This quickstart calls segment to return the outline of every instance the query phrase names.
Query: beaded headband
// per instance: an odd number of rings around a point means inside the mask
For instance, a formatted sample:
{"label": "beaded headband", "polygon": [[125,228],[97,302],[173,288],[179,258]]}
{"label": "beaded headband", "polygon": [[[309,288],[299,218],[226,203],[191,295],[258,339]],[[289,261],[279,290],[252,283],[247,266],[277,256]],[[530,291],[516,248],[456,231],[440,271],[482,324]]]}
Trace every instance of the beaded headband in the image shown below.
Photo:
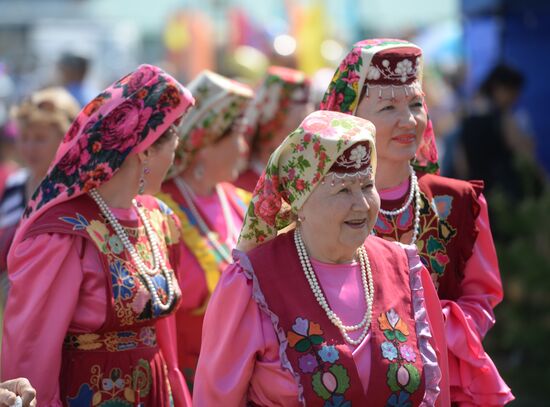
{"label": "beaded headband", "polygon": [[[342,180],[348,178],[365,177],[372,178],[374,173],[371,161],[371,146],[369,142],[366,141],[355,144],[346,150],[339,156],[331,167],[329,173],[335,177]],[[334,180],[330,183],[334,186]]]}
{"label": "beaded headband", "polygon": [[420,49],[415,47],[401,47],[383,50],[373,55],[372,59],[367,71],[364,86],[361,93],[369,97],[369,88],[377,87],[377,96],[381,99],[386,93],[386,89],[391,92],[389,96],[394,99],[396,95],[394,91],[399,90],[404,92],[406,96],[415,92],[422,92],[421,84],[422,72],[422,53]]}

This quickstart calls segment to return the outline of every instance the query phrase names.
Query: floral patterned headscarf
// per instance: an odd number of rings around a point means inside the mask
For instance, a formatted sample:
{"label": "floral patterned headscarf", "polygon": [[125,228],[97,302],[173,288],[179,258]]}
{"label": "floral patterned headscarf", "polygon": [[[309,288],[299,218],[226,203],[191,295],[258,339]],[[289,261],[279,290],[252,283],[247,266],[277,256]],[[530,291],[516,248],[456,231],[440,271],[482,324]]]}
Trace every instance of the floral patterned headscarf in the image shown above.
{"label": "floral patterned headscarf", "polygon": [[[398,92],[402,92],[406,94],[414,88],[420,89],[422,80],[422,50],[417,46],[407,41],[395,39],[370,39],[357,42],[338,67],[320,105],[320,109],[342,112],[355,115],[359,103],[363,95],[369,96],[369,88],[374,85],[379,85],[377,97],[382,97],[382,93],[387,94],[392,97]],[[428,123],[413,163],[416,169],[426,172],[437,173],[439,168],[438,163],[438,157],[433,127],[428,115]],[[428,114],[427,107],[424,103],[424,108]]]}
{"label": "floral patterned headscarf", "polygon": [[[293,220],[293,216],[302,206],[316,186],[336,166],[340,173],[335,175],[341,177],[341,168],[357,165],[357,170],[363,170],[373,178],[376,170],[375,130],[374,125],[369,121],[343,113],[327,111],[316,111],[307,116],[296,130],[288,136],[271,156],[265,170],[261,176],[256,187],[244,221],[237,247],[241,250],[247,251],[277,236],[278,231],[286,227]],[[360,148],[352,148],[358,143]],[[369,166],[364,169],[365,162]]]}
{"label": "floral patterned headscarf", "polygon": [[213,143],[225,135],[243,114],[254,94],[249,86],[207,70],[198,75],[193,81],[189,83],[188,88],[195,98],[195,108],[189,113],[181,127],[180,134],[180,142],[176,152],[176,158],[169,176],[174,176],[183,171],[188,164],[199,150]]}
{"label": "floral patterned headscarf", "polygon": [[110,180],[121,166],[128,155],[144,151],[193,105],[194,100],[190,92],[169,75],[157,67],[149,65],[141,65],[133,72],[125,76],[114,83],[83,108],[67,132],[46,175],[28,203],[22,221],[15,238],[14,244],[22,237],[32,221],[49,208],[60,203],[77,197]]}
{"label": "floral patterned headscarf", "polygon": [[270,66],[262,83],[256,92],[256,96],[247,111],[245,117],[248,127],[247,135],[251,146],[264,143],[273,139],[273,135],[276,130],[281,127],[281,123],[285,120],[292,103],[307,103],[310,91],[310,81],[303,72],[289,68],[277,66]]}

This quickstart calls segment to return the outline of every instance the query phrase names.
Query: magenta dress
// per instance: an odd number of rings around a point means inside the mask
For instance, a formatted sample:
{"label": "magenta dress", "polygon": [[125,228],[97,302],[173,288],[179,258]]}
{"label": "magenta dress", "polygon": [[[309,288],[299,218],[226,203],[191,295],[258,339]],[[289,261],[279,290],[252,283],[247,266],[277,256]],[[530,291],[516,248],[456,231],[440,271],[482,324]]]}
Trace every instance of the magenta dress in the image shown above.
{"label": "magenta dress", "polygon": [[[478,195],[479,214],[475,219],[475,229],[477,233],[470,255],[463,265],[462,277],[454,291],[461,293],[456,298],[440,300],[444,318],[444,334],[447,342],[451,392],[453,400],[463,407],[473,406],[469,400],[473,398],[483,401],[485,406],[500,406],[513,399],[510,389],[500,376],[494,364],[483,348],[482,340],[495,322],[494,307],[503,300],[503,291],[494,244],[489,223],[487,203],[482,193]],[[410,181],[406,180],[396,187],[379,191],[382,201],[400,202],[407,193]],[[438,202],[440,211],[447,210],[447,202],[444,196]]]}
{"label": "magenta dress", "polygon": [[[64,406],[66,402],[61,399],[60,379],[65,351],[63,346],[67,333],[86,334],[98,331],[106,321],[107,310],[106,295],[106,282],[102,263],[97,249],[83,238],[75,235],[52,233],[43,233],[26,239],[18,245],[12,258],[10,278],[12,286],[8,300],[4,329],[2,360],[2,377],[27,377],[37,390],[38,406]],[[190,397],[177,365],[177,353],[174,315],[155,322],[157,341],[165,360],[172,393],[178,405],[191,405]],[[127,209],[111,208],[113,213],[121,222],[137,222],[137,214],[133,208]]]}
{"label": "magenta dress", "polygon": [[[274,329],[273,321],[265,310],[253,288],[253,284],[247,276],[249,265],[246,256],[242,255],[240,260],[224,272],[207,310],[203,327],[203,338],[193,395],[195,406],[244,406],[248,403],[260,406],[298,406],[299,388],[293,375],[282,366],[279,339]],[[362,288],[360,267],[358,263],[340,264],[326,264],[312,259],[312,264],[327,299],[336,313],[342,318],[344,324],[350,324],[361,319],[366,306]],[[349,345],[365,394],[368,390],[371,372],[371,333],[357,346]],[[407,249],[411,278],[419,284],[423,276],[429,281],[426,270],[421,264],[414,248]],[[427,315],[430,327],[432,314],[436,317],[441,313],[434,288],[429,284],[424,290],[425,304],[436,304],[436,309],[420,311],[417,315]],[[360,335],[357,331],[349,334],[354,340]],[[448,394],[441,394],[439,399],[448,400]],[[445,376],[446,367],[440,366]],[[441,385],[442,393],[447,390]]]}

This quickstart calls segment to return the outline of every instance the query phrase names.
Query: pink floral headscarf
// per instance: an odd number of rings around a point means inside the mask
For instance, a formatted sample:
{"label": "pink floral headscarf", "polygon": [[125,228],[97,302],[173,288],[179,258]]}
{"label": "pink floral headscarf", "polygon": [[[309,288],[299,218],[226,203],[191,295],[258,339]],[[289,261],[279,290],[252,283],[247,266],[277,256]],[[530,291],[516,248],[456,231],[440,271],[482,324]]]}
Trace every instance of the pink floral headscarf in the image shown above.
{"label": "pink floral headscarf", "polygon": [[175,176],[183,170],[198,151],[220,139],[236,122],[243,114],[254,94],[249,86],[210,71],[204,70],[187,86],[196,99],[195,108],[189,113],[180,130],[180,142],[176,152],[176,158],[169,176]]}
{"label": "pink floral headscarf", "polygon": [[269,141],[273,138],[273,134],[281,125],[288,113],[291,103],[305,103],[309,100],[310,86],[310,81],[303,72],[294,69],[278,66],[270,66],[263,81],[257,90],[255,98],[246,113],[246,119],[248,127],[247,135],[251,146]]}
{"label": "pink floral headscarf", "polygon": [[22,220],[14,241],[14,246],[22,237],[32,221],[49,208],[60,203],[77,197],[110,180],[121,166],[128,155],[144,151],[193,105],[194,100],[190,92],[169,75],[157,67],[149,65],[141,65],[133,72],[125,76],[114,83],[83,108],[67,132],[46,175],[28,203]]}
{"label": "pink floral headscarf", "polygon": [[[369,85],[378,85],[392,92],[400,87],[407,88],[421,86],[422,76],[422,52],[419,47],[407,41],[395,39],[371,39],[357,42],[338,67],[320,105],[321,109],[341,112],[355,115],[360,100],[364,91],[368,92]],[[439,173],[438,156],[433,127],[428,115],[428,124],[413,162],[416,169],[431,173]],[[389,58],[379,58],[384,53],[390,53]],[[428,114],[427,107],[424,103],[424,108]]]}
{"label": "pink floral headscarf", "polygon": [[366,142],[370,145],[369,174],[374,177],[376,168],[375,131],[374,125],[365,119],[337,112],[325,111],[316,111],[307,116],[296,130],[288,136],[271,156],[266,168],[260,178],[256,187],[244,221],[237,248],[247,251],[276,237],[278,231],[286,227],[292,221],[292,217],[302,206],[316,186],[331,169],[333,165],[345,151],[356,144]]}

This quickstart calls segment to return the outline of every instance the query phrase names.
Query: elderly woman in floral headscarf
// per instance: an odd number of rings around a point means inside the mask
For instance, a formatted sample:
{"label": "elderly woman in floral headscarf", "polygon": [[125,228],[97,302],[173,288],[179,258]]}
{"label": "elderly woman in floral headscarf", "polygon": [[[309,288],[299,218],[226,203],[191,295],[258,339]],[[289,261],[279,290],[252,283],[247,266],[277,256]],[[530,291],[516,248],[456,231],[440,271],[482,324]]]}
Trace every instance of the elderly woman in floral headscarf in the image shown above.
{"label": "elderly woman in floral headscarf", "polygon": [[11,286],[4,321],[2,360],[2,379],[26,376],[36,388],[39,406],[143,405],[150,406],[190,405],[190,397],[178,367],[173,314],[181,297],[175,270],[181,248],[178,220],[166,206],[148,194],[158,191],[174,156],[177,139],[176,124],[194,102],[191,94],[176,81],[157,67],[142,65],[135,71],[114,83],[84,108],[68,130],[49,170],[28,203],[8,257],[8,267]]}
{"label": "elderly woman in floral headscarf", "polygon": [[381,196],[381,208],[374,230],[377,235],[389,240],[417,245],[421,259],[430,272],[441,300],[445,322],[441,333],[447,338],[451,392],[451,400],[461,405],[501,406],[514,398],[483,348],[482,339],[495,321],[493,309],[502,299],[503,294],[496,255],[489,224],[487,204],[482,194],[483,183],[454,180],[437,175],[437,152],[431,123],[428,116],[421,85],[422,75],[422,50],[414,44],[402,40],[376,39],[357,42],[339,66],[325,95],[321,108],[355,115],[373,122],[377,130],[376,142],[378,157],[376,184]]}
{"label": "elderly woman in floral headscarf", "polygon": [[377,217],[379,198],[374,183],[376,152],[374,144],[374,126],[368,121],[342,113],[320,111],[309,114],[272,155],[255,191],[241,234],[235,263],[224,272],[207,310],[203,331],[203,340],[193,395],[196,406],[239,406],[247,403],[258,406],[328,406],[439,405],[441,376],[425,304],[429,297],[438,300],[431,282],[428,291],[423,290],[423,280],[430,282],[427,271],[421,264],[414,247],[400,247],[370,234]]}
{"label": "elderly woman in floral headscarf", "polygon": [[288,134],[294,130],[308,113],[314,109],[309,101],[310,87],[310,82],[303,72],[289,68],[277,66],[271,66],[268,70],[263,82],[257,91],[253,102],[247,110],[245,117],[250,148],[250,153],[248,167],[240,176],[235,185],[248,191],[252,192],[270,156]]}
{"label": "elderly woman in floral headscarf", "polygon": [[182,305],[176,316],[178,333],[179,364],[191,387],[200,349],[201,331],[205,308],[223,269],[232,262],[231,253],[236,243],[250,197],[248,193],[227,183],[235,180],[248,152],[241,120],[244,110],[254,94],[248,86],[209,71],[204,71],[188,85],[196,100],[195,108],[186,119],[182,126],[176,161],[169,178],[162,186],[162,192],[159,196],[179,217],[181,224],[181,233],[185,246],[180,256],[187,278],[180,283],[183,296]]}

